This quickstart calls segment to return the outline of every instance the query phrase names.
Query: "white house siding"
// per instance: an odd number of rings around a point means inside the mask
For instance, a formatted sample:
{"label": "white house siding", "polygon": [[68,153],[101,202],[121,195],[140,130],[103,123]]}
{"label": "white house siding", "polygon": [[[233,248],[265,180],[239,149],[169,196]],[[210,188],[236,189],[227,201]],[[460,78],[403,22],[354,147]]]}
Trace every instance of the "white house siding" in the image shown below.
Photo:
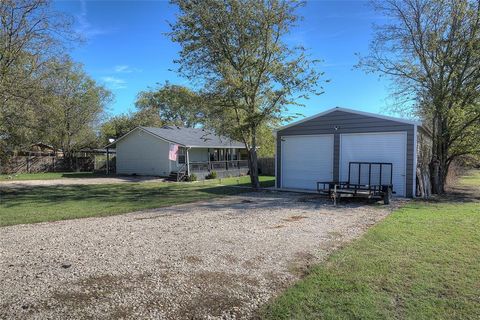
{"label": "white house siding", "polygon": [[137,129],[116,144],[116,163],[117,173],[122,174],[152,175],[157,176],[168,176],[170,173],[170,166],[168,157],[169,151],[169,143],[153,136],[139,129]]}

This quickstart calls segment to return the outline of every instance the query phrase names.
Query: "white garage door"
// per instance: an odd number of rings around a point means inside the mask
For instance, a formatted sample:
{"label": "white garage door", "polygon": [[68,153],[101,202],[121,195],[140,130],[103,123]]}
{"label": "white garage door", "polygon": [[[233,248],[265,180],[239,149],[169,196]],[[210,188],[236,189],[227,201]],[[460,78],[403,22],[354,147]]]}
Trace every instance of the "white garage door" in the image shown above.
{"label": "white garage door", "polygon": [[[397,196],[405,196],[406,172],[406,132],[399,132],[397,133],[342,134],[340,141],[340,178],[343,182],[348,180],[349,162],[384,162],[393,163],[393,188]],[[363,165],[361,169],[360,178],[362,184],[368,184],[368,166]],[[378,181],[380,175],[378,166],[372,167],[372,184]],[[356,181],[358,178],[358,166],[353,166],[351,178]],[[385,175],[385,170],[383,169],[382,177],[384,177],[383,184],[389,183],[390,178],[390,174]]]}
{"label": "white garage door", "polygon": [[282,170],[281,179],[283,188],[300,189],[307,189],[316,190],[316,181],[331,181],[333,177],[333,135],[318,135],[316,136],[292,136],[282,137]]}

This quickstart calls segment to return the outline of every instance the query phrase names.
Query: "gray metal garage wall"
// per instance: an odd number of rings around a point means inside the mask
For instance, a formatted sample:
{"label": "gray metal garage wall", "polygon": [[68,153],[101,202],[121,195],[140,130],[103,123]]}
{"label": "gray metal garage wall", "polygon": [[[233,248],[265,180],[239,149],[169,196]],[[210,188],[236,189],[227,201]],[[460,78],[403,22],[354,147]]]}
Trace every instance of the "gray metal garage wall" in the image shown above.
{"label": "gray metal garage wall", "polygon": [[413,174],[414,156],[414,125],[352,113],[338,110],[315,118],[284,129],[277,132],[277,180],[277,187],[280,188],[281,174],[281,140],[282,136],[297,135],[330,134],[334,134],[334,180],[338,180],[339,176],[340,148],[340,134],[348,133],[389,132],[407,131],[407,137],[406,196],[412,198],[413,180],[415,178]]}

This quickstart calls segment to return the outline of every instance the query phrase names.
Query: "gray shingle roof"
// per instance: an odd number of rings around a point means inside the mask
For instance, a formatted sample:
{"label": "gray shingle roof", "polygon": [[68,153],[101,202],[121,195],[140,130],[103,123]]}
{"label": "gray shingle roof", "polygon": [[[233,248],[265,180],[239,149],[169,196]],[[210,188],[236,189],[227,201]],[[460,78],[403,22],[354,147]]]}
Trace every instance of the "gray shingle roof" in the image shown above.
{"label": "gray shingle roof", "polygon": [[171,126],[166,126],[162,127],[140,127],[143,129],[154,135],[169,141],[188,147],[216,147],[245,148],[244,144],[238,141],[232,140],[226,137],[216,135],[212,132],[208,130],[200,128],[190,128]]}

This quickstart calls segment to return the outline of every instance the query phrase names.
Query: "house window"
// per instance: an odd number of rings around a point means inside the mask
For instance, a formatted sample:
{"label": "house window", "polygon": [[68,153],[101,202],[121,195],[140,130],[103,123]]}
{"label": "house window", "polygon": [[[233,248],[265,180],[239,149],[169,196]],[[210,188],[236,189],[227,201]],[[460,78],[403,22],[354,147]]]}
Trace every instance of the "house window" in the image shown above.
{"label": "house window", "polygon": [[178,157],[177,155],[178,164],[184,164],[186,163],[186,159],[185,150],[184,148],[179,148],[178,151],[178,155],[177,153]]}

